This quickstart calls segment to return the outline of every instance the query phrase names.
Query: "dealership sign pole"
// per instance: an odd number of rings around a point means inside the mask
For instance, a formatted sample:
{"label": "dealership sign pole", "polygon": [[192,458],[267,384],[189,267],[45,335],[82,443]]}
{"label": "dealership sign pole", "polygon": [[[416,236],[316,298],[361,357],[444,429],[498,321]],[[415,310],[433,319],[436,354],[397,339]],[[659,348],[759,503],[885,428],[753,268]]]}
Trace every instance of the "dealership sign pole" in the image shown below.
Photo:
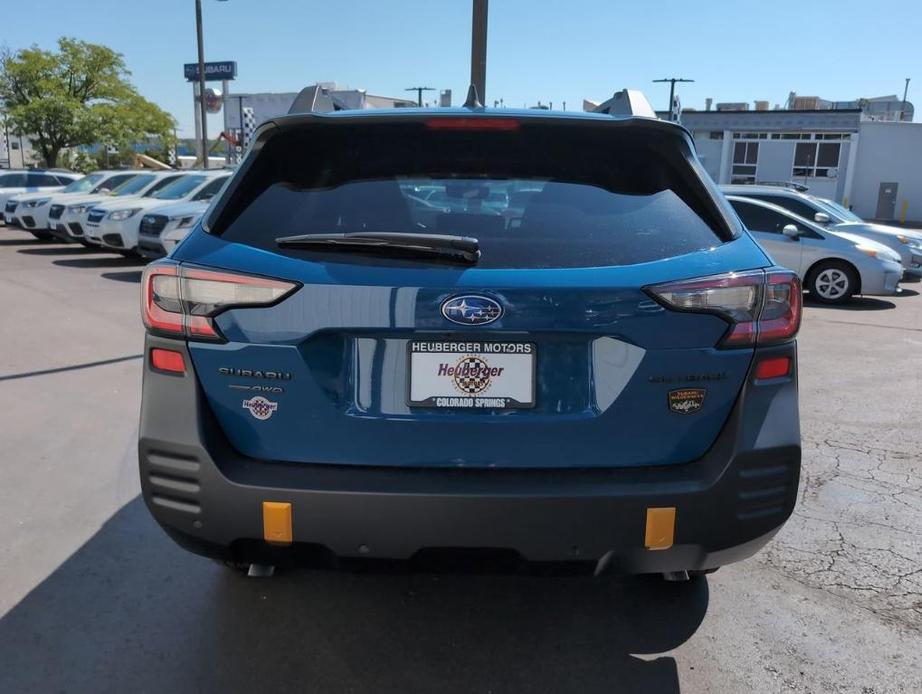
{"label": "dealership sign pole", "polygon": [[198,61],[198,113],[201,120],[201,131],[200,129],[201,143],[200,147],[203,165],[205,169],[209,169],[209,160],[207,146],[207,120],[206,107],[204,98],[205,86],[205,70],[202,23],[202,11],[201,0],[195,0]]}
{"label": "dealership sign pole", "polygon": [[[192,63],[184,63],[184,75],[187,81],[193,83],[193,91],[195,104],[196,126],[196,138],[199,142],[197,147],[202,150],[203,166],[208,169],[207,144],[207,129],[205,123],[208,107],[207,99],[208,91],[204,88],[205,81],[221,81],[225,83],[236,78],[237,72],[237,65],[235,61],[216,61],[218,62]],[[226,86],[223,94],[227,93]],[[198,128],[201,121],[201,129]]]}

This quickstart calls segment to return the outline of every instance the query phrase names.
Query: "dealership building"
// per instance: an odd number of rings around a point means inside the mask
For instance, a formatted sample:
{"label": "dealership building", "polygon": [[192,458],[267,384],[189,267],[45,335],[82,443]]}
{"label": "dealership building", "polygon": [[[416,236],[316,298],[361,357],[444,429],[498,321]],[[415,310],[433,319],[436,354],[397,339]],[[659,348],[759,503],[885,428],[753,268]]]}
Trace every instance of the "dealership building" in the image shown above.
{"label": "dealership building", "polygon": [[[815,99],[805,102],[800,98],[789,100],[788,107],[768,110],[767,102],[756,102],[756,110],[748,110],[748,104],[717,104],[716,109],[701,111],[686,109],[681,112],[681,122],[693,135],[699,156],[707,172],[717,183],[740,183],[791,182],[806,185],[810,194],[834,199],[850,207],[862,218],[922,222],[922,123],[912,123],[912,105],[891,97],[836,103]],[[610,102],[604,102],[593,109],[604,112]]]}

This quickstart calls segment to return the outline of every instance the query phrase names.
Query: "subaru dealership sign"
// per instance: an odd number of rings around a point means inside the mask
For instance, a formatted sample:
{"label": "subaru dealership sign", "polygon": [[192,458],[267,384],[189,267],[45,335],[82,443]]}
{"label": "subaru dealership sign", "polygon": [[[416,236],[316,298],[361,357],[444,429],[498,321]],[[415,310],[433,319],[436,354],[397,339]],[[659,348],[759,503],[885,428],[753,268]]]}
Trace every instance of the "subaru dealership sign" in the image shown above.
{"label": "subaru dealership sign", "polygon": [[[237,65],[236,61],[220,61],[218,62],[207,62],[204,64],[206,81],[235,80],[237,72]],[[184,65],[184,75],[187,81],[197,81],[199,78],[198,63],[188,63]]]}

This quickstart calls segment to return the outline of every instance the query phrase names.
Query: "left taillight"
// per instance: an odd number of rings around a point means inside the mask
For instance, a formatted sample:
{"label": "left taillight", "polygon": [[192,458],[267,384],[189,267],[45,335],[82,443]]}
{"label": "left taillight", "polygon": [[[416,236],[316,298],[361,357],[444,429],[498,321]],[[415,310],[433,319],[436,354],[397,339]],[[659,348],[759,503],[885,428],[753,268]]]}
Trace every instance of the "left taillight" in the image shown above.
{"label": "left taillight", "polygon": [[719,345],[727,348],[772,344],[792,339],[799,330],[802,307],[802,288],[797,274],[782,268],[771,268],[764,270],[755,270],[674,282],[648,287],[647,291],[659,301],[670,308],[687,312],[716,314],[730,324]]}
{"label": "left taillight", "polygon": [[181,265],[173,261],[165,260],[148,265],[142,276],[141,312],[145,327],[152,333],[198,340],[222,341],[223,337],[214,323],[215,316],[231,308],[268,306],[278,302],[295,290],[299,285],[293,282]]}

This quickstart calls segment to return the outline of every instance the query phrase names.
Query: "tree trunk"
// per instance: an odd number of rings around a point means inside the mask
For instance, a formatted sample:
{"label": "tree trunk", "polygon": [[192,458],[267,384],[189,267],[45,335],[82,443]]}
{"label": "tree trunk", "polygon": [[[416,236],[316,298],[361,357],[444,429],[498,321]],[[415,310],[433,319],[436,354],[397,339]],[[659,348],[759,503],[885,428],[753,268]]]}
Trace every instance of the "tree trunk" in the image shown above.
{"label": "tree trunk", "polygon": [[43,160],[43,165],[47,168],[56,168],[60,152],[63,146],[56,138],[47,135],[38,135],[37,140],[38,148],[41,153]]}
{"label": "tree trunk", "polygon": [[52,145],[48,147],[47,151],[44,155],[47,168],[57,168],[58,158],[62,147],[56,145]]}

